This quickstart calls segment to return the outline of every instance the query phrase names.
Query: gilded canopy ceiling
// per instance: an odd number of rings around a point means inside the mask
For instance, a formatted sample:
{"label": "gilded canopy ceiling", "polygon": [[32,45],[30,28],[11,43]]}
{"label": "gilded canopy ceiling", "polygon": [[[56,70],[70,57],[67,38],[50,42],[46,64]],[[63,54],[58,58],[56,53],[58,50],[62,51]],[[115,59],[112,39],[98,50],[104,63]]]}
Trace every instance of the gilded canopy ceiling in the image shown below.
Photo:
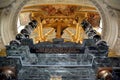
{"label": "gilded canopy ceiling", "polygon": [[66,41],[81,42],[85,37],[83,30],[79,27],[81,26],[80,24],[83,19],[85,19],[89,21],[93,27],[99,27],[100,21],[100,16],[95,7],[79,5],[62,4],[47,4],[45,5],[37,5],[27,6],[22,9],[21,13],[19,19],[20,17],[21,24],[24,24],[30,20],[33,19],[37,20],[39,24],[38,23],[38,28],[34,31],[32,37],[34,37],[34,38],[36,42],[41,41],[50,41],[54,38],[64,38]]}

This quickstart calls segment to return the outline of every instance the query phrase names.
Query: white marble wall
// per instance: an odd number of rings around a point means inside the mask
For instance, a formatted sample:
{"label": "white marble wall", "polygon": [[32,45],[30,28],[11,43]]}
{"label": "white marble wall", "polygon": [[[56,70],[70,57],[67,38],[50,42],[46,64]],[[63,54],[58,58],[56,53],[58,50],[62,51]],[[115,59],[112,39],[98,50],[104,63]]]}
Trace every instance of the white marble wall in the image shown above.
{"label": "white marble wall", "polygon": [[120,55],[120,10],[117,10],[118,18],[118,36],[114,49],[117,54]]}
{"label": "white marble wall", "polygon": [[[0,34],[0,49],[3,49],[4,47],[4,45],[2,41],[1,33]],[[0,8],[0,25],[1,23],[1,14],[2,10]],[[1,29],[0,31],[1,32]]]}

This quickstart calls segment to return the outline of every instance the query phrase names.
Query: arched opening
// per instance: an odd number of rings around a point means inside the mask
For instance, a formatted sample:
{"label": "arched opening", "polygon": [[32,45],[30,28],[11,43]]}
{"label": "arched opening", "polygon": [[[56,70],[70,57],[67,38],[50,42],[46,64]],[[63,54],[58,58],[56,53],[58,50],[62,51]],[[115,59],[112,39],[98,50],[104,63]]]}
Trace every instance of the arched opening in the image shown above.
{"label": "arched opening", "polygon": [[[22,8],[28,3],[30,3],[29,6],[32,2],[34,3],[38,2],[36,1],[30,0],[27,1],[23,0],[24,1],[19,1],[19,2],[12,5],[14,6],[9,9],[7,9],[3,10],[3,14],[0,16],[7,17],[3,19],[2,18],[1,25],[1,32],[3,44],[5,44],[5,45],[9,43],[10,41],[11,40],[15,38],[15,34],[17,34],[17,23],[18,15]],[[101,2],[92,0],[90,1],[88,0],[84,1],[85,0],[77,1],[68,1],[66,0],[66,3],[72,4],[71,3],[80,5],[82,3],[86,4],[86,1],[89,1],[90,2],[96,7],[101,16],[103,28],[101,29],[103,29],[102,34],[103,39],[107,41],[111,49],[112,48],[113,48],[115,44],[117,38],[118,32],[117,34],[118,30],[118,27],[116,23],[116,20],[113,20],[112,22],[109,20],[113,18],[108,14],[109,12],[109,10],[106,10],[105,6],[102,6]],[[62,3],[62,1],[55,1],[51,2],[53,1],[46,2],[48,1],[37,1],[39,2],[41,3],[39,4],[58,3]],[[6,20],[8,21],[6,25]],[[16,5],[17,3],[18,7]],[[111,27],[114,26],[116,27]],[[8,33],[5,33],[6,32]]]}
{"label": "arched opening", "polygon": [[89,1],[88,0],[85,4],[82,0],[80,4],[62,4],[64,3],[45,4],[35,3],[31,2],[26,5],[23,8],[20,13],[18,17],[18,21],[17,26],[18,34],[24,28],[29,21],[35,19],[39,24],[37,28],[37,29],[34,30],[31,36],[33,39],[35,43],[40,42],[49,41],[51,42],[53,38],[62,38],[66,41],[74,42],[78,43],[82,43],[83,39],[87,38],[86,34],[85,33],[82,29],[81,25],[82,21],[86,19],[92,26],[94,30],[95,29],[99,35],[102,35],[102,18],[101,18],[99,13],[95,6]]}

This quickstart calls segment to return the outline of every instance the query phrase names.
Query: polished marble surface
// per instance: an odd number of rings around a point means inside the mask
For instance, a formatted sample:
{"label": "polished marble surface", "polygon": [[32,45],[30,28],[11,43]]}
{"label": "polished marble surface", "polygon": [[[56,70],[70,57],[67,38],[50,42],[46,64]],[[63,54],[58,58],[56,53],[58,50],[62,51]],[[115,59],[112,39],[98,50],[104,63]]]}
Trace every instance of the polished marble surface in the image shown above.
{"label": "polished marble surface", "polygon": [[[93,70],[91,69],[93,68],[70,68],[56,67],[41,68],[39,67],[24,67],[20,70],[19,75],[19,79],[22,80],[22,79],[27,80],[32,80],[30,79],[35,80],[49,80],[52,78],[50,77],[57,76],[61,76],[62,80],[95,80],[95,74]],[[26,74],[28,75],[25,75]]]}

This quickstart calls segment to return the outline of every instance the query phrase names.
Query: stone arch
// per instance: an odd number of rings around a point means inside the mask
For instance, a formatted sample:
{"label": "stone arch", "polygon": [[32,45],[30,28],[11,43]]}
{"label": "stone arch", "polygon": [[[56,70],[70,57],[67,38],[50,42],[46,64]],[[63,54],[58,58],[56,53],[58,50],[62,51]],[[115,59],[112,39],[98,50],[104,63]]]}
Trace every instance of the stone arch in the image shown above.
{"label": "stone arch", "polygon": [[[99,12],[101,16],[103,23],[103,33],[102,35],[103,39],[107,41],[111,49],[112,48],[113,48],[117,39],[118,33],[118,26],[116,22],[117,22],[116,17],[116,16],[115,12],[111,9],[107,5],[104,1],[100,0],[92,0],[90,1],[94,4],[92,5],[95,5]],[[16,23],[18,15],[20,11],[26,3],[30,1],[31,0],[16,0],[15,2],[10,5],[12,6],[8,6],[10,7],[4,9],[1,15],[2,16],[1,20],[2,18],[1,25],[1,35],[3,44],[7,45],[8,44],[10,40],[14,39],[14,37],[16,33],[17,27],[15,27],[17,22]],[[112,22],[111,20],[112,18]]]}
{"label": "stone arch", "polygon": [[112,9],[110,7],[105,1],[99,0],[91,0],[91,2],[95,5],[99,12],[101,16],[103,25],[103,31],[102,36],[105,41],[107,41],[107,42],[110,47],[110,49],[113,49],[117,40],[118,33],[118,29],[117,16],[116,12]]}

